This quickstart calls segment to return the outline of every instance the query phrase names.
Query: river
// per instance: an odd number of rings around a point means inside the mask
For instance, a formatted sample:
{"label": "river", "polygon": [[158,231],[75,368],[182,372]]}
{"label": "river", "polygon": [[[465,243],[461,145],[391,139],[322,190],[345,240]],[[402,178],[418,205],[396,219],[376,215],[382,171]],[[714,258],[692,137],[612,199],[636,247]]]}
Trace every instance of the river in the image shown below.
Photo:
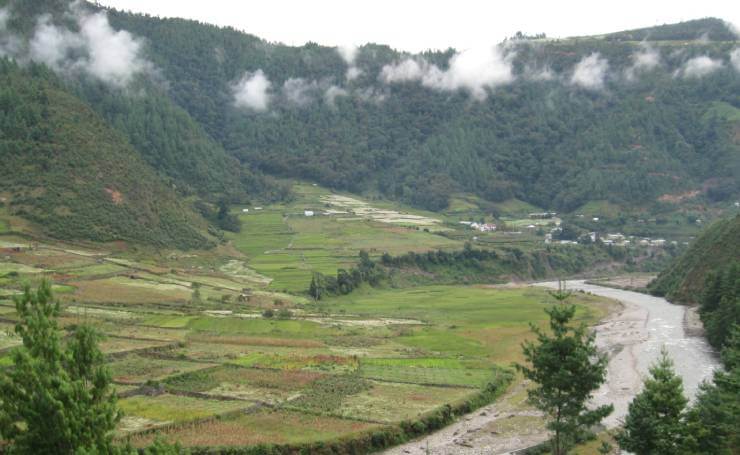
{"label": "river", "polygon": [[[651,365],[658,357],[663,346],[674,361],[676,371],[683,379],[685,393],[690,399],[694,398],[701,382],[710,379],[713,371],[720,366],[718,357],[703,337],[691,336],[686,333],[684,326],[686,307],[672,304],[664,299],[640,293],[587,284],[583,281],[569,281],[566,286],[572,290],[580,290],[619,301],[622,305],[621,309],[613,313],[595,327],[597,347],[609,354],[607,381],[594,395],[594,404],[614,404],[615,411],[604,420],[604,424],[611,428],[619,425],[626,414],[630,402],[639,391]],[[421,439],[386,451],[385,455],[418,454],[426,453],[439,454],[501,454],[528,447],[545,439],[547,434],[541,429],[522,428],[520,435],[504,435],[492,430],[497,422],[513,416],[508,408],[505,397],[500,401],[461,418],[458,422]],[[543,282],[535,285],[557,289],[557,282]]]}

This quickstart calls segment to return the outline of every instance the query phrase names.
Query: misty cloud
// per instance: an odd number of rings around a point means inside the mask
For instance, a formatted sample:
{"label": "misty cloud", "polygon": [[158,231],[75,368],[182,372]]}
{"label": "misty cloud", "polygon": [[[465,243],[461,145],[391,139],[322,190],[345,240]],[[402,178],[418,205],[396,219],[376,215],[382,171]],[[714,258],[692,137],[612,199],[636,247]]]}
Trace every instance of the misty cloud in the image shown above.
{"label": "misty cloud", "polygon": [[661,57],[659,51],[646,43],[642,43],[641,50],[632,54],[632,65],[625,70],[625,77],[629,80],[633,80],[638,72],[649,71],[661,65]]}
{"label": "misty cloud", "polygon": [[355,65],[356,58],[359,52],[359,48],[355,46],[341,46],[336,48],[338,53],[348,66],[348,68],[345,74],[346,80],[350,81],[354,80],[364,73],[363,71]]}
{"label": "misty cloud", "polygon": [[67,73],[83,72],[109,84],[121,87],[127,86],[135,75],[151,70],[152,65],[141,56],[143,43],[125,30],[116,31],[110,25],[105,12],[91,13],[73,5],[68,12],[75,18],[80,31],[74,31],[52,24],[49,16],[44,16],[39,19],[29,44],[29,56],[32,60],[46,64],[55,70]]}
{"label": "misty cloud", "polygon": [[324,99],[327,105],[331,107],[335,107],[336,103],[336,99],[341,96],[347,96],[349,93],[344,89],[335,85],[331,85],[331,86],[327,88],[324,94]]}
{"label": "misty cloud", "polygon": [[387,84],[420,80],[429,69],[429,65],[424,61],[419,61],[409,58],[408,58],[400,62],[383,66],[379,77],[381,81]]}
{"label": "misty cloud", "polygon": [[355,46],[341,46],[336,48],[339,54],[345,62],[349,65],[353,65],[357,56],[358,52],[358,48]]}
{"label": "misty cloud", "polygon": [[363,74],[363,70],[355,66],[351,66],[347,69],[345,77],[349,81],[350,81],[354,80]]}
{"label": "misty cloud", "polygon": [[730,54],[730,61],[736,71],[740,72],[740,48],[735,48]]}
{"label": "misty cloud", "polygon": [[424,86],[438,90],[449,91],[465,89],[475,98],[479,100],[485,99],[487,95],[486,89],[491,89],[512,82],[514,78],[512,66],[513,53],[505,53],[502,48],[498,47],[473,49],[457,53],[450,59],[448,69],[444,70],[421,59],[408,58],[400,62],[383,67],[379,76],[380,80],[387,84],[419,80]]}
{"label": "misty cloud", "polygon": [[700,78],[710,74],[724,66],[721,60],[713,59],[707,56],[700,56],[688,60],[684,65],[677,73],[678,74],[685,78]]}
{"label": "misty cloud", "polygon": [[450,60],[448,70],[442,71],[435,66],[430,67],[430,71],[425,76],[421,82],[426,86],[446,90],[457,90],[461,88],[468,90],[474,98],[480,100],[485,99],[487,95],[486,88],[492,88],[512,82],[514,78],[512,66],[513,53],[504,54],[500,47],[467,50],[456,54]]}
{"label": "misty cloud", "polygon": [[576,85],[589,90],[601,90],[604,86],[604,82],[609,66],[608,61],[601,57],[599,53],[593,53],[588,56],[581,59],[575,66],[570,80],[571,84]]}
{"label": "misty cloud", "polygon": [[288,102],[297,106],[306,106],[314,100],[314,93],[319,89],[318,84],[314,81],[309,82],[302,78],[290,78],[284,82],[282,90],[283,95]]}
{"label": "misty cloud", "polygon": [[268,109],[271,98],[269,91],[272,85],[261,69],[259,69],[255,72],[245,72],[240,80],[232,86],[235,106],[247,108],[257,111],[264,111]]}
{"label": "misty cloud", "polygon": [[538,67],[527,65],[524,69],[523,74],[526,79],[536,81],[547,81],[555,79],[556,75],[554,71],[548,66]]}

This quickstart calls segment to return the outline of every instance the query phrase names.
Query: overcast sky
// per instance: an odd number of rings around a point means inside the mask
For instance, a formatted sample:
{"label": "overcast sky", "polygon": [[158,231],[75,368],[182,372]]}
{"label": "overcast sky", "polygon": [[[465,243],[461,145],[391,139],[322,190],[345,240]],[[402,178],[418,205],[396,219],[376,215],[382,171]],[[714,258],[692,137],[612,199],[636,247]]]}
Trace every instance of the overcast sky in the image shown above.
{"label": "overcast sky", "polygon": [[399,50],[418,51],[428,49],[465,49],[497,43],[518,31],[533,34],[543,32],[552,37],[596,34],[712,16],[740,25],[740,0],[628,0],[610,1],[588,0],[515,0],[511,1],[481,0],[274,0],[247,1],[225,0],[99,0],[102,5],[160,16],[189,18],[224,26],[228,25],[268,40],[297,46],[311,41],[330,46],[360,45],[369,42],[387,44]]}

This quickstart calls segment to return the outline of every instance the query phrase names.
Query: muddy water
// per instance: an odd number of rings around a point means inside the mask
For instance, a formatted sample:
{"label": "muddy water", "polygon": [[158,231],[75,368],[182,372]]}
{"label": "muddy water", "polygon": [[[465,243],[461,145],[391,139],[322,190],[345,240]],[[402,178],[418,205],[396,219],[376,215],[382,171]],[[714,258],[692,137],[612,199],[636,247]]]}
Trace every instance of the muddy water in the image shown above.
{"label": "muddy water", "polygon": [[[629,403],[639,391],[651,365],[659,355],[663,345],[674,360],[676,370],[683,378],[686,395],[693,399],[701,382],[710,379],[713,370],[719,366],[718,358],[703,338],[688,336],[684,329],[684,318],[686,307],[671,304],[664,299],[633,292],[586,284],[582,281],[567,282],[569,289],[578,289],[620,301],[623,307],[595,327],[598,347],[609,354],[607,383],[594,394],[595,404],[613,404],[616,411],[603,422],[609,427],[618,426],[626,414]],[[503,454],[528,447],[543,441],[548,437],[544,428],[530,421],[512,432],[501,432],[501,425],[511,418],[523,419],[533,415],[531,411],[511,406],[505,395],[499,401],[463,417],[459,421],[424,438],[384,451],[385,455],[460,454],[470,455],[489,454]],[[536,284],[557,289],[557,282]]]}
{"label": "muddy water", "polygon": [[[719,366],[719,359],[703,337],[686,335],[684,325],[686,307],[672,304],[664,299],[639,293],[586,284],[582,281],[567,282],[568,288],[580,290],[621,301],[623,310],[612,315],[600,325],[596,326],[598,346],[610,353],[607,382],[595,395],[595,403],[613,403],[616,411],[604,421],[610,427],[618,425],[626,414],[629,402],[639,390],[651,364],[655,361],[664,346],[674,362],[677,373],[683,377],[685,394],[690,398],[694,397],[702,381],[711,379],[712,371]],[[556,288],[558,283],[539,283],[547,287]]]}

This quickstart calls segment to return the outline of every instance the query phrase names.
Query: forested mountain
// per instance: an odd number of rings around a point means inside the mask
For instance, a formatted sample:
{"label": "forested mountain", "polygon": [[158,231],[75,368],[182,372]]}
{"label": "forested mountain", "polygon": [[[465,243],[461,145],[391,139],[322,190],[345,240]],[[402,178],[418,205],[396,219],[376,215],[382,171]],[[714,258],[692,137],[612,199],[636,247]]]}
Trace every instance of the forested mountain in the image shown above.
{"label": "forested mountain", "polygon": [[[740,215],[732,219],[721,220],[708,227],[701,235],[695,239],[687,251],[678,258],[650,284],[649,288],[654,293],[667,296],[671,300],[687,303],[699,303],[702,298],[707,278],[711,275],[721,275],[735,263],[740,263]],[[740,276],[735,276],[732,280],[740,280]]]}
{"label": "forested mountain", "polygon": [[[655,204],[682,200],[685,194],[712,203],[740,195],[740,52],[735,34],[721,20],[709,19],[600,36],[556,40],[515,38],[483,50],[404,53],[373,43],[354,49],[340,49],[309,43],[298,48],[269,42],[243,32],[182,19],[166,19],[105,9],[90,3],[59,0],[0,0],[0,56],[15,61],[32,81],[40,77],[28,71],[30,63],[43,64],[59,76],[54,88],[90,107],[154,175],[159,185],[173,189],[178,196],[213,204],[288,197],[288,191],[270,176],[302,178],[341,190],[382,195],[433,210],[445,209],[453,192],[469,192],[491,202],[517,198],[541,207],[569,212],[594,199],[647,208]],[[91,160],[105,159],[103,155],[89,155]]]}
{"label": "forested mountain", "polygon": [[[298,48],[269,43],[233,30],[176,19],[165,19],[116,12],[111,14],[113,24],[148,38],[154,62],[172,83],[170,94],[234,156],[267,173],[315,180],[331,187],[353,191],[375,191],[430,209],[445,208],[450,191],[467,191],[493,201],[516,197],[543,207],[571,210],[592,199],[606,199],[617,203],[652,204],[662,195],[720,187],[714,194],[736,194],[740,163],[737,131],[740,84],[737,68],[740,56],[730,57],[738,43],[725,41],[734,34],[719,20],[703,20],[634,33],[646,37],[654,33],[662,41],[655,43],[596,38],[561,40],[512,40],[479,59],[453,50],[409,55],[375,44],[344,52],[310,43]],[[251,93],[258,103],[240,102],[239,96]]]}

